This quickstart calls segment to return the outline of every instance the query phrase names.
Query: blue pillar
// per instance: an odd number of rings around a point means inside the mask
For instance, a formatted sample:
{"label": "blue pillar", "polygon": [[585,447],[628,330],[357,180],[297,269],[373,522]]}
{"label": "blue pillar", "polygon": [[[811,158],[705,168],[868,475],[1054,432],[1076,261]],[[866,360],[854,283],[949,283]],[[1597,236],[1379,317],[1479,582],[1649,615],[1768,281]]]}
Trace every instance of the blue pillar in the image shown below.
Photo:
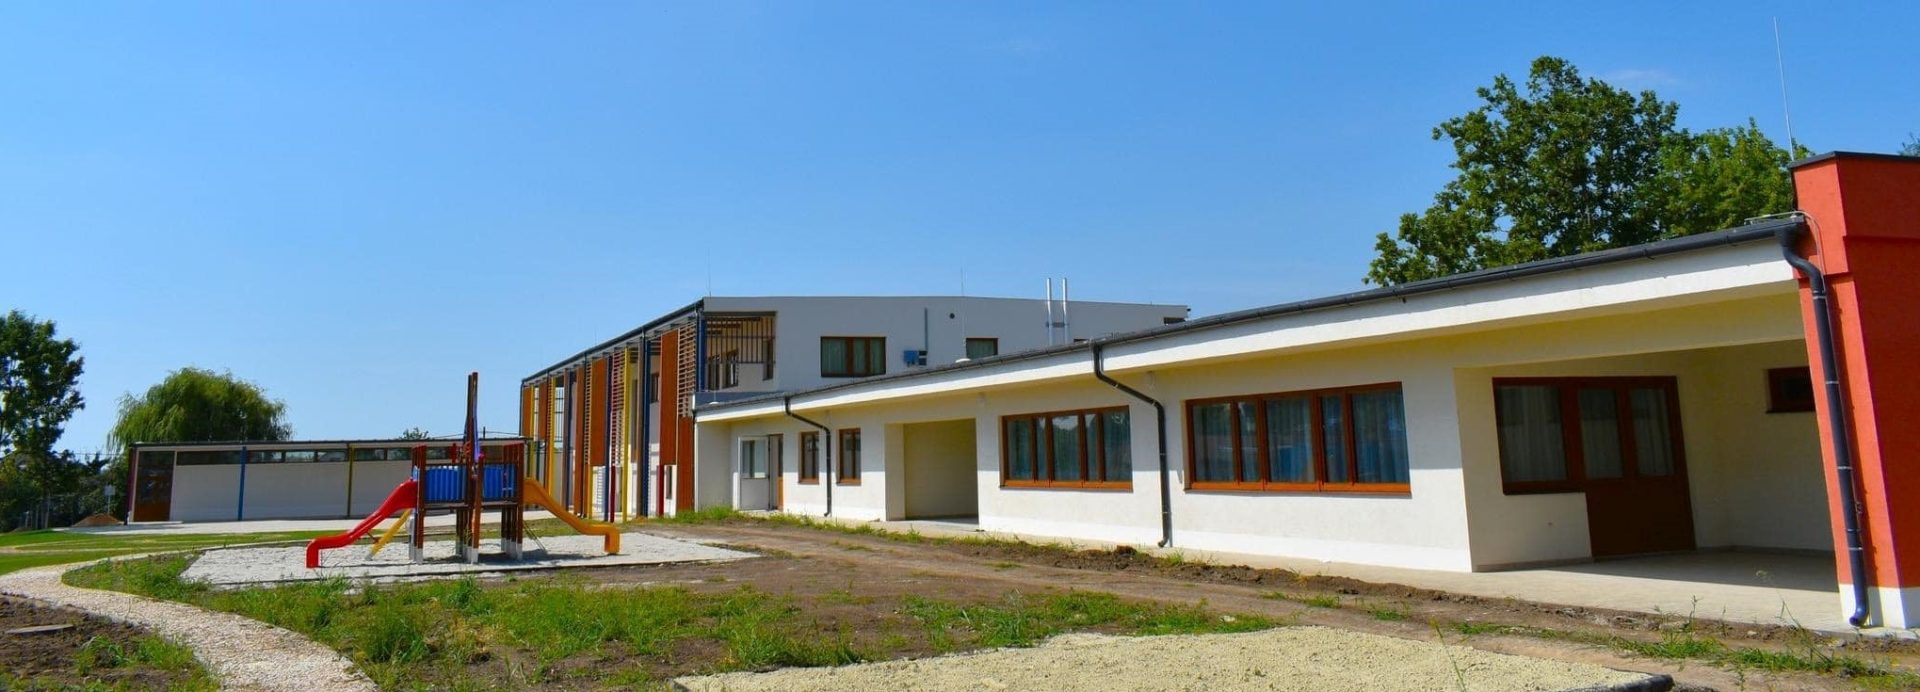
{"label": "blue pillar", "polygon": [[236,521],[244,521],[244,500],[246,480],[246,472],[250,454],[248,448],[243,445],[240,451],[239,485],[238,500],[236,511]]}
{"label": "blue pillar", "polygon": [[639,515],[643,517],[649,516],[649,498],[651,463],[651,400],[653,395],[651,366],[652,352],[652,342],[650,338],[643,338],[640,347],[639,410],[640,464],[639,479]]}

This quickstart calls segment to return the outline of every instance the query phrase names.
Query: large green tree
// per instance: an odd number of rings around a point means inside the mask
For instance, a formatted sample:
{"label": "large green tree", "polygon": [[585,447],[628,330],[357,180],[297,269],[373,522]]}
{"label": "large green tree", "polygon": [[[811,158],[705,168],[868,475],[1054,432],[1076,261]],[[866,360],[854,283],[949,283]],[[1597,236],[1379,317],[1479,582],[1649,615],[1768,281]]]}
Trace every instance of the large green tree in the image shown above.
{"label": "large green tree", "polygon": [[291,428],[284,422],[285,404],[268,397],[263,388],[229,374],[189,367],[177,370],[139,396],[128,394],[121,399],[118,420],[110,432],[109,444],[119,449],[136,442],[214,441],[227,440],[285,440],[291,435]]}
{"label": "large green tree", "polygon": [[1379,233],[1367,281],[1386,285],[1726,228],[1755,216],[1792,209],[1792,185],[1784,167],[1791,155],[1765,137],[1755,125],[1693,133],[1675,126],[1678,107],[1647,90],[1636,94],[1583,75],[1565,59],[1536,58],[1523,85],[1503,75],[1476,91],[1483,105],[1437,126],[1432,137],[1453,143],[1457,176],[1438,192],[1427,211],[1402,215],[1396,234]]}
{"label": "large green tree", "polygon": [[39,455],[49,455],[62,432],[66,421],[85,404],[77,388],[77,381],[83,370],[84,359],[77,355],[77,346],[69,339],[59,339],[53,321],[40,321],[13,309],[0,319],[0,456],[19,451]]}

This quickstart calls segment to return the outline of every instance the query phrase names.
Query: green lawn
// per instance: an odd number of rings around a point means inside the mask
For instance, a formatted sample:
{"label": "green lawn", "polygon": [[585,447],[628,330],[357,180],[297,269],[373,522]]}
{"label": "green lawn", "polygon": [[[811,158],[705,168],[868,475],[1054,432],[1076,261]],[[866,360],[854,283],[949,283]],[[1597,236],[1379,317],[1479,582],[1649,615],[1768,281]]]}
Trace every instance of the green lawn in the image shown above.
{"label": "green lawn", "polygon": [[315,531],[292,531],[257,533],[199,534],[139,534],[129,535],[42,530],[0,534],[0,574],[38,566],[82,562],[106,557],[151,552],[168,552],[253,543],[301,541],[333,532]]}

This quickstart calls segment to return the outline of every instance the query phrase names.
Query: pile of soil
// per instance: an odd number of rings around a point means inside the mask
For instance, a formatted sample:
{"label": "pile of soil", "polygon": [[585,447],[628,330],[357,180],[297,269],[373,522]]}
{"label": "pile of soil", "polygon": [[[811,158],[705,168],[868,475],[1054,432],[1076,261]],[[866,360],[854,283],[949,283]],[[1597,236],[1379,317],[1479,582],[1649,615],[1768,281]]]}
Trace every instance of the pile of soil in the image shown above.
{"label": "pile of soil", "polygon": [[[99,637],[117,644],[123,650],[131,650],[146,632],[140,628],[93,618],[74,610],[41,606],[25,600],[0,597],[0,662],[4,662],[0,688],[7,687],[8,678],[28,682],[28,688],[68,689],[98,686],[115,689],[169,689],[189,679],[187,673],[128,665],[92,669],[84,673],[79,670],[79,654],[89,641]],[[12,630],[50,625],[68,627],[34,633],[10,634]]]}
{"label": "pile of soil", "polygon": [[122,524],[121,520],[107,513],[95,513],[71,525],[72,527],[79,528],[113,526],[117,526]]}

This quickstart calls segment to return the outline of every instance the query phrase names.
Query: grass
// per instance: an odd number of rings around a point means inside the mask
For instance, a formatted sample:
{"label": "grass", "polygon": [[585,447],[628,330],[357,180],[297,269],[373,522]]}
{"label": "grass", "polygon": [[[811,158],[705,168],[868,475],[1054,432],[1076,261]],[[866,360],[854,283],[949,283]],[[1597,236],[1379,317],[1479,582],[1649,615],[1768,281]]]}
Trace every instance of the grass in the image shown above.
{"label": "grass", "polygon": [[1333,609],[1341,607],[1341,601],[1338,596],[1330,594],[1291,594],[1284,592],[1275,591],[1261,594],[1262,599],[1279,600],[1300,603],[1309,607]]}
{"label": "grass", "polygon": [[140,534],[88,533],[48,530],[0,534],[0,574],[38,566],[83,562],[101,558],[141,553],[180,551],[240,544],[304,540],[331,532],[298,531],[286,532],[210,534]]}
{"label": "grass", "polygon": [[[529,579],[484,586],[472,579],[360,586],[337,580],[225,591],[178,579],[192,558],[173,555],[92,565],[69,573],[66,581],[77,586],[114,589],[242,615],[303,633],[348,655],[383,688],[456,687],[467,684],[540,685],[648,684],[668,675],[797,666],[839,665],[895,655],[894,651],[915,650],[920,640],[877,632],[849,632],[849,625],[820,621],[818,605],[864,605],[875,600],[844,589],[809,598],[768,593],[745,586],[717,593],[680,587],[606,588],[575,576]],[[1070,592],[1012,596],[990,604],[970,604],[925,597],[904,597],[897,609],[882,605],[911,632],[917,625],[927,646],[942,651],[1001,646],[1028,646],[1060,632],[1090,630],[1134,635],[1250,631],[1275,626],[1268,618],[1223,616],[1204,609],[1132,602],[1106,594]],[[512,661],[506,674],[482,664],[489,661]]]}
{"label": "grass", "polygon": [[1403,621],[1409,619],[1409,612],[1389,606],[1374,606],[1366,609],[1367,613],[1377,620],[1384,621]]}
{"label": "grass", "polygon": [[123,680],[114,680],[107,673],[133,669],[148,671],[164,671],[181,675],[169,682],[168,689],[193,692],[211,692],[219,687],[194,657],[191,650],[153,635],[143,635],[125,645],[103,637],[94,637],[85,642],[75,654],[73,674],[88,678],[77,684],[43,678],[22,678],[0,670],[0,690],[59,690],[110,691],[144,689]]}

